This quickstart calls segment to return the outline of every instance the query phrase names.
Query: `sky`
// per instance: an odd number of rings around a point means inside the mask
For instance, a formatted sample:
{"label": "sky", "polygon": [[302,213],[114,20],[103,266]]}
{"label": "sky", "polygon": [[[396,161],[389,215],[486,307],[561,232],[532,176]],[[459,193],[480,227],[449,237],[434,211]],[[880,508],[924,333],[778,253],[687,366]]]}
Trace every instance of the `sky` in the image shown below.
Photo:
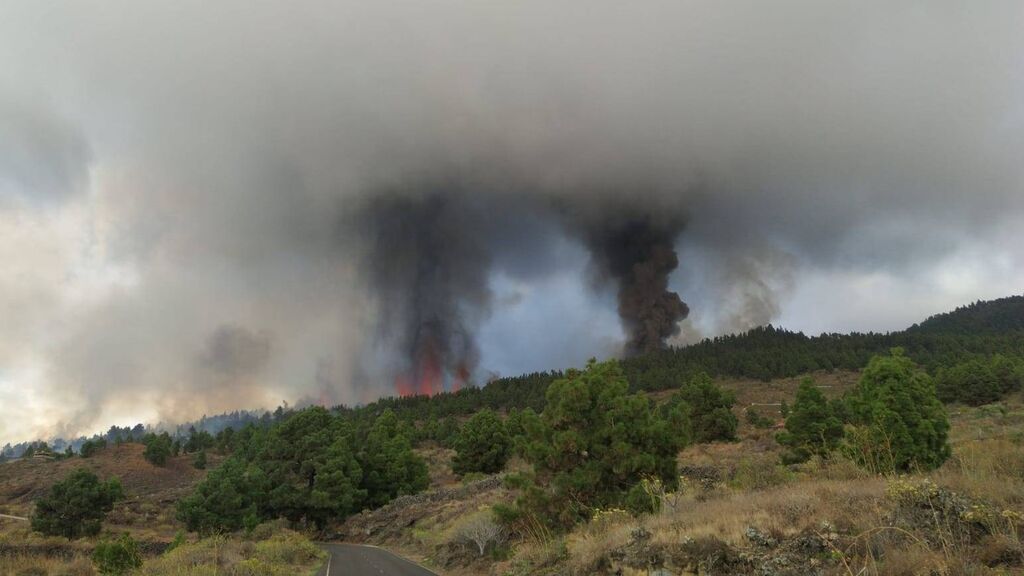
{"label": "sky", "polygon": [[662,270],[690,311],[667,343],[680,344],[769,323],[808,333],[895,330],[969,302],[1021,293],[1024,285],[1024,168],[1024,7],[1017,2],[647,1],[482,2],[465,0],[349,2],[7,0],[0,10],[0,442],[94,433],[115,424],[174,422],[229,410],[301,403],[360,403],[394,392],[395,373],[408,369],[407,348],[423,308],[444,312],[446,343],[471,363],[472,380],[568,366],[621,354],[629,336],[617,308],[616,283],[594,239],[627,215],[651,222],[672,242],[679,265]]}

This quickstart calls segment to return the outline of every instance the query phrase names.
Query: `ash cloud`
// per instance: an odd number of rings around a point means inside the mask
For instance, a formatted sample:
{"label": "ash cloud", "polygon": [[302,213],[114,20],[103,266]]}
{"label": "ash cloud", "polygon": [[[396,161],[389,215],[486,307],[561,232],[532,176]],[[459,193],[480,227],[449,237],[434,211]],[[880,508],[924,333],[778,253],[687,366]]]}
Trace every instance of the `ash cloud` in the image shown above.
{"label": "ash cloud", "polygon": [[266,366],[270,358],[271,344],[268,335],[256,334],[242,326],[221,325],[208,337],[205,348],[199,358],[200,366],[216,374],[231,378],[252,376],[261,372]]}
{"label": "ash cloud", "polygon": [[479,353],[476,341],[478,323],[491,305],[487,279],[491,259],[483,226],[487,219],[482,206],[448,188],[440,187],[417,196],[388,194],[374,198],[358,215],[368,242],[364,265],[378,312],[375,345],[382,348],[398,371],[393,376],[398,394],[432,394],[464,385],[477,366]]}
{"label": "ash cloud", "polygon": [[681,215],[668,212],[658,215],[634,212],[638,203],[609,209],[583,224],[582,234],[585,244],[590,251],[593,270],[599,284],[610,283],[615,287],[619,314],[627,337],[624,347],[625,354],[634,355],[664,348],[668,339],[679,334],[681,321],[687,317],[690,310],[677,293],[669,289],[669,278],[679,264],[675,246],[683,227]]}
{"label": "ash cloud", "polygon": [[[687,339],[686,327],[711,335],[786,314],[786,302],[813,278],[823,294],[877,276],[899,278],[879,286],[915,286],[914,292],[857,292],[895,301],[926,293],[932,314],[973,299],[1019,291],[1024,260],[1016,235],[1024,216],[1024,94],[1020,3],[898,5],[889,3],[653,1],[642,8],[611,1],[484,3],[449,0],[424,5],[306,1],[295,3],[202,2],[98,4],[12,0],[0,21],[0,101],[0,120],[1,149],[0,179],[18,201],[0,203],[1,309],[16,311],[0,331],[0,399],[24,390],[28,409],[0,407],[0,437],[92,430],[144,418],[169,421],[237,407],[239,397],[264,405],[306,397],[323,403],[364,402],[394,391],[393,372],[415,371],[415,352],[426,339],[445,351],[444,372],[464,361],[486,374],[492,342],[480,341],[481,330],[501,314],[506,327],[549,325],[570,345],[523,348],[521,365],[565,366],[569,350],[605,350],[611,337],[584,320],[615,309],[630,351]],[[222,325],[270,337],[269,353],[251,377],[211,379],[195,362]],[[494,278],[507,279],[526,295],[518,305],[494,306]],[[857,318],[890,327],[895,320],[864,302]],[[794,319],[822,318],[851,303],[827,301]],[[555,277],[561,300],[538,307],[543,290]],[[587,289],[588,273],[618,297]],[[404,236],[389,237],[391,223],[403,226]]]}

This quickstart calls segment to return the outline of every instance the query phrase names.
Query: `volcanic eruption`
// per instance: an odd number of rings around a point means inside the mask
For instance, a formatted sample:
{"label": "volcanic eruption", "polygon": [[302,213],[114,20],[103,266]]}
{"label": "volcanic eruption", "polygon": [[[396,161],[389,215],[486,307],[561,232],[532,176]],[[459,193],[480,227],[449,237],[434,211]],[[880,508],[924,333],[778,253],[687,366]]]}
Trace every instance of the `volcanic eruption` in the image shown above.
{"label": "volcanic eruption", "polygon": [[456,390],[468,383],[478,366],[477,334],[481,323],[490,312],[491,294],[488,282],[492,271],[502,268],[511,253],[517,261],[543,261],[546,257],[544,244],[527,238],[546,226],[548,235],[574,239],[589,253],[590,267],[599,286],[611,286],[617,293],[618,312],[626,337],[622,353],[629,356],[660,349],[679,331],[679,322],[687,316],[688,306],[669,287],[669,277],[678,265],[675,243],[684,226],[680,214],[650,206],[643,197],[620,201],[595,201],[593,196],[580,196],[585,205],[573,206],[564,199],[552,203],[550,194],[534,191],[512,195],[494,191],[486,182],[445,180],[442,184],[416,184],[382,190],[358,212],[357,221],[368,236],[365,267],[377,308],[375,345],[381,350],[397,395],[429,395]]}

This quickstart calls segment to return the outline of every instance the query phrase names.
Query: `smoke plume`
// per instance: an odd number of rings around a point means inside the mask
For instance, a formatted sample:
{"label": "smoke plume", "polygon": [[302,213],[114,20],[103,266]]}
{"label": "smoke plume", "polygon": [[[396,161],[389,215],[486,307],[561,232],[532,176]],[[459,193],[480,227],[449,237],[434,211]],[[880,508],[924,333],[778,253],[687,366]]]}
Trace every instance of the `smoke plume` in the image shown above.
{"label": "smoke plume", "polygon": [[396,371],[393,376],[396,392],[401,395],[438,393],[446,389],[455,390],[464,385],[477,365],[479,354],[476,342],[477,325],[487,310],[491,298],[486,282],[491,257],[482,239],[483,215],[465,198],[442,188],[417,195],[404,194],[400,191],[378,195],[357,216],[370,243],[364,257],[372,294],[378,310],[375,344]]}
{"label": "smoke plume", "polygon": [[669,215],[657,221],[651,215],[619,216],[620,212],[588,226],[584,232],[595,270],[600,280],[613,283],[617,291],[618,312],[626,333],[625,354],[632,355],[656,350],[665,346],[667,340],[679,333],[679,322],[686,318],[690,310],[677,293],[669,290],[669,277],[678,265],[675,243],[683,226],[677,215]]}
{"label": "smoke plume", "polygon": [[326,404],[368,402],[390,393],[431,393],[485,380],[490,370],[507,374],[579,365],[591,356],[635,353],[770,321],[796,330],[892,330],[974,299],[1004,296],[1023,284],[1024,64],[1023,6],[1017,1],[902,3],[882,2],[651,0],[641,7],[615,0],[376,2],[342,0],[125,2],[5,0],[0,19],[0,328],[0,439],[84,432],[140,421],[180,421],[206,413],[309,399]]}

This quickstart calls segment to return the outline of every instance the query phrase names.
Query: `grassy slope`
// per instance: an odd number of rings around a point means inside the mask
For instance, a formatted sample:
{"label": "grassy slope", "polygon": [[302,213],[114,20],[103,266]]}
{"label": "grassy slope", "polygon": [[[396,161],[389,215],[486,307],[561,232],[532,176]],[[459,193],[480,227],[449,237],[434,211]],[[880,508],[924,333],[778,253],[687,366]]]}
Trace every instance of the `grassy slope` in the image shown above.
{"label": "grassy slope", "polygon": [[[84,467],[102,478],[119,477],[127,497],[117,504],[105,525],[112,530],[129,531],[169,542],[179,527],[173,518],[174,503],[184,495],[190,492],[195,484],[205,477],[206,471],[196,470],[191,464],[191,456],[181,456],[170,459],[165,467],[153,466],[142,457],[144,447],[138,444],[126,444],[119,446],[110,446],[91,458],[74,458],[55,462],[39,460],[18,461],[0,465],[0,507],[15,515],[29,516],[33,500],[44,495],[54,483],[62,479],[73,470]],[[215,466],[219,459],[211,455],[209,466]]]}
{"label": "grassy slope", "polygon": [[[680,463],[700,477],[687,478],[687,487],[660,514],[640,521],[615,513],[550,543],[518,543],[507,559],[481,558],[453,538],[458,525],[495,503],[511,500],[515,495],[492,480],[465,487],[450,473],[451,450],[427,447],[419,450],[431,465],[431,492],[423,496],[409,497],[383,509],[355,516],[338,529],[342,537],[385,546],[424,562],[443,574],[556,574],[647,573],[635,566],[645,554],[675,567],[706,562],[720,554],[722,561],[735,557],[817,564],[826,574],[846,574],[840,556],[858,570],[871,563],[865,574],[915,574],[915,567],[930,566],[952,575],[950,566],[964,559],[976,563],[1016,562],[1019,538],[1011,533],[1002,540],[951,544],[945,549],[917,545],[910,538],[866,539],[858,534],[888,524],[900,508],[887,493],[888,481],[865,476],[849,464],[810,465],[789,471],[776,466],[778,448],[773,439],[775,431],[752,428],[742,415],[753,403],[762,414],[778,420],[778,402],[792,402],[800,377],[770,381],[724,380],[719,383],[737,393],[736,415],[740,416],[740,442],[694,446],[680,454]],[[155,468],[143,460],[140,445],[110,447],[94,458],[54,462],[31,461],[0,465],[0,510],[27,516],[32,499],[73,468],[85,466],[102,476],[119,475],[129,497],[116,508],[105,528],[112,532],[129,531],[149,545],[166,543],[180,527],[173,519],[173,503],[206,474],[191,467],[188,457],[174,458],[167,468]],[[927,477],[939,485],[1002,510],[1024,510],[1024,403],[1019,396],[998,407],[952,408],[954,459]],[[0,523],[0,544],[30,543],[47,558],[33,554],[22,562],[41,562],[49,573],[90,574],[86,556],[92,543],[40,538],[10,522]],[[197,543],[174,555],[203,558],[224,564],[261,562],[253,545],[233,537],[214,546]],[[854,371],[813,375],[828,396],[840,395],[857,381]],[[788,548],[824,529],[835,530],[836,538],[816,554],[796,556]],[[748,537],[749,527],[774,539],[777,548],[758,547]],[[151,554],[152,574],[175,573],[166,560],[156,562]],[[635,542],[634,531],[641,524],[652,536],[641,545]],[[867,558],[863,552],[869,548],[883,556]],[[943,539],[935,534],[918,534],[919,539]],[[666,399],[671,392],[653,394],[654,399]],[[976,567],[975,574],[999,573]],[[1010,566],[1004,573],[1021,573]]]}
{"label": "grassy slope", "polygon": [[[739,442],[692,446],[679,455],[689,474],[682,492],[667,498],[662,513],[639,520],[614,512],[553,542],[518,542],[507,559],[478,558],[473,550],[454,541],[458,525],[494,503],[511,500],[515,494],[489,483],[484,490],[460,490],[450,477],[435,478],[435,486],[447,486],[437,499],[414,499],[350,519],[341,529],[344,536],[391,548],[423,561],[441,574],[457,576],[477,574],[643,574],[652,566],[668,566],[671,574],[705,573],[824,574],[906,575],[932,572],[936,574],[1024,574],[1024,555],[1019,534],[999,514],[1024,510],[1024,401],[1019,395],[1001,404],[978,408],[950,407],[954,457],[938,471],[896,481],[867,475],[848,462],[814,463],[788,469],[778,466],[779,447],[774,441],[774,430],[754,429],[740,414],[750,404],[792,403],[800,377],[766,383],[738,380],[721,382],[738,393],[737,412],[741,417]],[[918,504],[929,490],[938,490],[938,496],[923,499],[926,508],[947,501],[978,505],[995,515],[994,534],[977,534],[977,525],[954,514],[937,527],[921,520]],[[838,395],[856,383],[856,372],[813,375],[828,396]],[[432,451],[433,469],[442,470],[449,451]],[[778,417],[776,406],[757,406],[764,415]],[[651,535],[637,540],[639,526]],[[757,542],[759,535],[767,536],[767,545]],[[966,540],[960,532],[974,531]]]}

